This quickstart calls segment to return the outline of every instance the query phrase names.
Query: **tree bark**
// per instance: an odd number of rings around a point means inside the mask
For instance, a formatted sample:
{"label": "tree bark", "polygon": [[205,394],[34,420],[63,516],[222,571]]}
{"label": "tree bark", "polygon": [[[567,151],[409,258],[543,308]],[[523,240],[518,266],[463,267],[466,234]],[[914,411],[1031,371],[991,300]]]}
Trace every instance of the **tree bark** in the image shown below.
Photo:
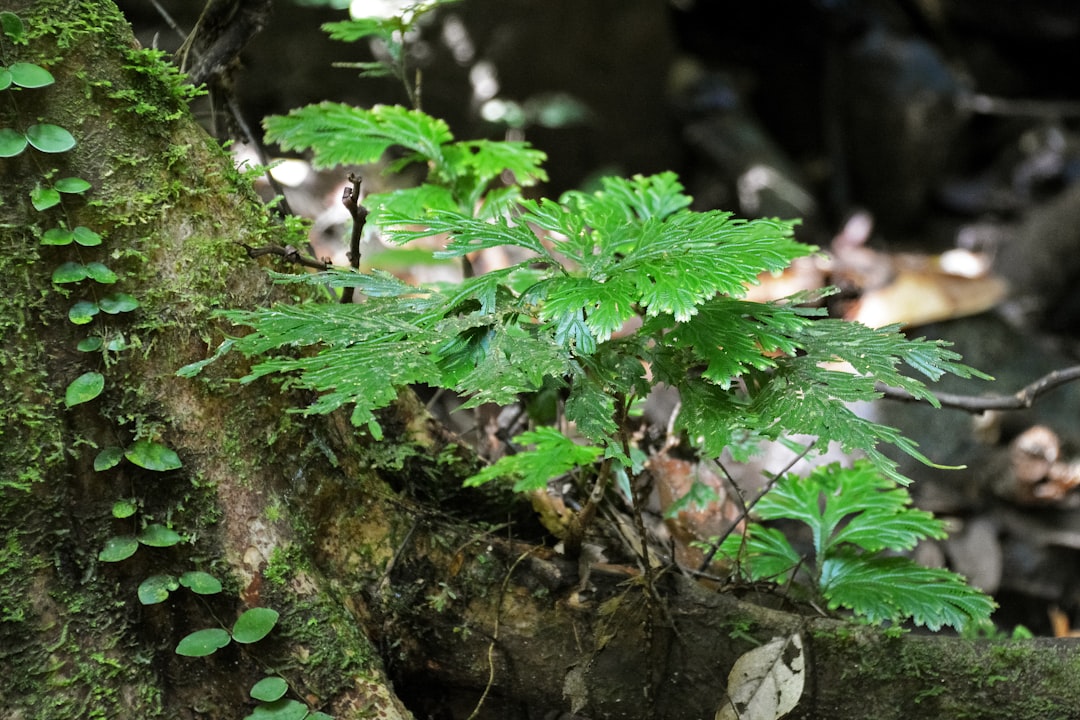
{"label": "tree bark", "polygon": [[[475,460],[428,416],[410,392],[381,419],[388,438],[377,445],[365,440],[339,415],[307,417],[287,412],[311,399],[263,380],[243,385],[229,381],[246,372],[239,359],[225,357],[194,379],[176,376],[177,368],[209,357],[227,329],[212,310],[268,303],[276,296],[262,269],[246,257],[241,244],[297,242],[271,223],[230,160],[187,114],[182,91],[161,60],[134,47],[130,31],[110,2],[12,0],[31,37],[27,46],[4,45],[4,62],[38,62],[54,73],[55,86],[12,92],[0,109],[0,126],[19,129],[41,121],[65,126],[78,141],[70,152],[48,156],[31,151],[0,162],[4,185],[0,214],[1,368],[0,521],[7,530],[0,556],[0,711],[4,717],[241,717],[253,707],[248,688],[267,673],[287,678],[291,697],[339,718],[465,718],[478,706],[478,718],[709,718],[723,705],[728,673],[740,655],[776,636],[801,635],[808,665],[806,688],[792,718],[1047,717],[1070,715],[1080,704],[1076,649],[1062,642],[983,642],[909,635],[890,639],[877,630],[776,610],[708,590],[669,572],[651,590],[632,568],[595,567],[583,581],[578,564],[489,528],[522,509],[513,498],[459,489]],[[270,637],[250,645],[231,644],[207,658],[180,657],[173,651],[181,638],[200,627],[225,627],[250,607],[271,607],[282,615]],[[225,592],[203,598],[179,589],[163,604],[140,605],[136,590],[147,576],[210,571],[225,581]],[[183,467],[159,473],[128,461],[97,471],[93,461],[102,447],[130,448],[137,441],[155,441],[177,452]],[[137,533],[149,523],[171,526],[186,539],[172,548],[142,547],[125,562],[105,563],[97,555],[110,538]],[[139,299],[139,309],[73,326],[67,312],[75,301],[115,289]],[[68,261],[105,263],[120,276],[115,288],[53,284],[53,270]],[[33,187],[72,175],[94,185],[85,198],[65,196],[60,207],[38,213],[29,202]],[[41,246],[40,235],[58,225],[90,227],[105,238],[101,247]],[[107,384],[99,398],[65,407],[65,387],[88,370],[102,372]],[[78,340],[92,334],[127,341],[123,351],[78,352]],[[118,520],[111,510],[121,498],[135,502],[137,513]]]}

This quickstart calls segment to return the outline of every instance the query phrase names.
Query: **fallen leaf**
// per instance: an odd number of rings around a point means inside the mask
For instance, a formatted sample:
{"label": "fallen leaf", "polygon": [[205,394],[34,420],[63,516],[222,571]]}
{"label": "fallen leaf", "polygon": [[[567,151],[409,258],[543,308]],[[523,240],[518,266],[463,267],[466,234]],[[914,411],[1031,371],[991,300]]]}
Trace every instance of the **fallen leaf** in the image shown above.
{"label": "fallen leaf", "polygon": [[778,637],[766,644],[747,652],[737,660],[728,677],[727,695],[715,715],[715,720],[778,720],[795,708],[803,693],[805,682],[805,661],[801,636],[795,634],[788,637]]}

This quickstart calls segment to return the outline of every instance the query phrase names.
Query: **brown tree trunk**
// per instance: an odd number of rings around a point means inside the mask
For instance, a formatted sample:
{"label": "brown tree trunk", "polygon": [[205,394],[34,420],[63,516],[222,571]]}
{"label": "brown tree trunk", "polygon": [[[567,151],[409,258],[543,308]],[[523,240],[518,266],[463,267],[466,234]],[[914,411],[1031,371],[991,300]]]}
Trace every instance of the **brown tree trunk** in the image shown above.
{"label": "brown tree trunk", "polygon": [[[520,508],[498,495],[461,494],[460,480],[474,462],[407,396],[382,419],[389,438],[376,446],[362,442],[341,417],[307,417],[287,412],[311,399],[264,381],[241,385],[228,381],[245,373],[236,358],[213,364],[195,379],[177,377],[177,368],[209,357],[226,331],[212,310],[270,302],[274,290],[240,244],[287,243],[218,147],[191,121],[178,83],[159,59],[134,47],[130,31],[109,1],[8,0],[27,25],[28,45],[3,44],[3,63],[37,62],[58,79],[52,87],[5,92],[0,127],[21,129],[43,121],[70,129],[78,145],[61,154],[24,153],[0,162],[4,190],[0,207],[0,369],[0,519],[6,532],[0,558],[0,716],[240,718],[254,707],[247,690],[262,676],[279,673],[289,681],[291,697],[340,718],[391,718],[418,717],[463,718],[480,706],[478,717],[711,718],[722,704],[729,671],[740,655],[775,636],[801,635],[808,667],[806,689],[793,717],[1064,717],[1080,706],[1076,650],[1063,642],[973,642],[937,637],[886,638],[878,631],[772,610],[704,589],[672,573],[660,577],[652,594],[630,568],[595,568],[583,583],[576,563],[486,528]],[[250,607],[269,607],[282,614],[271,636],[250,646],[233,643],[208,658],[180,657],[173,652],[181,637],[201,628],[225,627]],[[162,604],[140,605],[136,590],[147,576],[208,570],[226,583],[224,592],[204,597],[179,589]],[[127,461],[95,471],[99,449],[130,446],[152,440],[177,452],[182,468],[156,472]],[[134,534],[150,523],[170,526],[185,538],[173,548],[140,547],[132,558],[112,564],[97,557],[110,538]],[[75,325],[67,319],[73,302],[118,290],[139,300],[139,309]],[[50,276],[64,262],[107,264],[120,278],[114,286],[54,285]],[[38,213],[29,202],[33,188],[76,175],[94,185],[86,197],[65,196],[61,206]],[[90,227],[105,238],[101,247],[41,246],[41,234],[59,225]],[[91,370],[105,376],[105,392],[89,402],[65,407],[65,387]],[[76,343],[93,334],[127,341],[121,352],[79,352]],[[117,519],[112,506],[121,499],[137,504],[135,515]]]}

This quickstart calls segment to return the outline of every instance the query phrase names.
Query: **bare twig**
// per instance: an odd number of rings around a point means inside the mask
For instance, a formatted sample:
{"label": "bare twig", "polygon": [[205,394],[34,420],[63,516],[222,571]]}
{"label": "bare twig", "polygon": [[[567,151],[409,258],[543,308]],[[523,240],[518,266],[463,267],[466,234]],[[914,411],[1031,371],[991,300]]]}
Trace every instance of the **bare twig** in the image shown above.
{"label": "bare twig", "polygon": [[253,259],[265,255],[276,255],[296,264],[318,270],[329,270],[333,264],[302,255],[298,249],[291,245],[282,246],[268,245],[257,248],[241,243],[246,250],[249,257]]}
{"label": "bare twig", "polygon": [[[361,256],[360,251],[360,244],[368,213],[367,209],[360,203],[360,187],[362,179],[358,176],[350,172],[348,179],[351,185],[343,190],[342,202],[350,214],[353,221],[350,242],[350,249],[348,255],[350,265],[354,271],[359,269]],[[350,286],[343,289],[341,300],[343,304],[353,303],[355,288]]]}
{"label": "bare twig", "polygon": [[[1030,408],[1040,396],[1062,385],[1080,379],[1080,366],[1073,366],[1053,371],[1031,383],[1012,395],[995,395],[979,396],[942,393],[932,393],[942,407],[957,409],[972,413],[979,413],[991,410],[1014,410]],[[876,388],[884,397],[893,400],[931,404],[929,400],[915,397],[906,390],[890,387],[879,383]]]}
{"label": "bare twig", "polygon": [[753,508],[773,487],[779,479],[810,453],[817,443],[816,439],[811,442],[799,453],[779,472],[773,475],[766,485],[750,503],[746,504],[740,514],[730,526],[727,531],[712,544],[703,561],[699,566],[699,572],[704,572],[710,565],[716,553],[723,542],[740,523],[748,517]]}

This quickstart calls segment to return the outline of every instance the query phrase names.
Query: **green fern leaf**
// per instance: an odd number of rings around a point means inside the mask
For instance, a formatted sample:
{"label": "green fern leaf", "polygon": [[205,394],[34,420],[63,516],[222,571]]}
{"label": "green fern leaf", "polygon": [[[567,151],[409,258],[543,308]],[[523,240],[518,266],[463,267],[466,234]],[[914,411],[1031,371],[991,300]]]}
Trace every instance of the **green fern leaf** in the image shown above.
{"label": "green fern leaf", "polygon": [[768,528],[751,523],[745,534],[731,533],[724,539],[719,548],[718,555],[727,558],[739,568],[743,577],[751,581],[768,581],[782,584],[789,581],[793,572],[803,564],[804,560],[794,549],[782,532],[774,528]]}
{"label": "green fern leaf", "polygon": [[[442,374],[433,357],[431,338],[415,323],[415,313],[390,299],[384,301],[372,299],[365,305],[317,305],[281,306],[259,311],[222,313],[233,323],[253,327],[255,331],[235,340],[235,348],[248,355],[272,355],[255,365],[241,381],[248,382],[273,373],[292,376],[302,385],[323,393],[311,406],[299,410],[306,413],[330,412],[350,403],[354,405],[352,420],[356,425],[374,423],[373,410],[386,406],[396,398],[398,388],[413,383],[439,384]],[[286,348],[316,345],[320,349],[312,356],[288,357],[272,354]]]}
{"label": "green fern leaf", "polygon": [[935,631],[946,625],[959,630],[973,622],[987,621],[996,604],[987,596],[966,584],[963,577],[944,569],[922,567],[907,558],[842,554],[830,558],[823,563],[821,577],[821,590],[831,609],[846,607],[875,624],[887,621],[897,622],[909,618],[915,623]]}
{"label": "green fern leaf", "polygon": [[566,401],[565,410],[567,420],[574,422],[577,430],[592,442],[601,444],[615,436],[618,426],[614,417],[615,411],[614,400],[611,394],[606,392],[594,381],[585,376],[575,378]]}
{"label": "green fern leaf", "polygon": [[604,453],[599,447],[578,445],[552,427],[541,427],[534,431],[523,433],[512,440],[516,445],[533,445],[533,449],[506,456],[465,481],[465,486],[474,487],[499,478],[510,477],[517,478],[513,487],[514,491],[524,492],[544,489],[549,481],[559,477],[576,468],[591,465]]}
{"label": "green fern leaf", "polygon": [[390,146],[400,146],[414,151],[423,159],[430,159],[438,165],[443,162],[442,145],[454,140],[447,124],[426,114],[396,106],[377,105],[370,109],[362,109],[339,103],[325,102],[293,110],[287,116],[271,116],[264,121],[267,142],[278,143],[285,150],[313,150],[313,165],[324,168],[345,164],[366,164],[378,161]]}
{"label": "green fern leaf", "polygon": [[541,167],[547,156],[543,151],[534,148],[525,142],[479,140],[456,143],[452,149],[448,149],[446,157],[449,168],[455,168],[454,173],[460,173],[462,169],[467,169],[475,178],[478,185],[484,185],[508,172],[512,174],[517,185],[526,187],[547,181],[547,174]]}
{"label": "green fern leaf", "polygon": [[921,539],[945,537],[944,524],[929,513],[909,507],[911,500],[907,492],[882,476],[872,464],[858,461],[852,468],[844,469],[835,464],[814,469],[807,477],[786,476],[758,503],[757,510],[761,517],[770,520],[783,518],[799,520],[807,524],[812,532],[816,555],[824,557],[841,544],[849,543],[870,551],[886,549],[909,550]]}

